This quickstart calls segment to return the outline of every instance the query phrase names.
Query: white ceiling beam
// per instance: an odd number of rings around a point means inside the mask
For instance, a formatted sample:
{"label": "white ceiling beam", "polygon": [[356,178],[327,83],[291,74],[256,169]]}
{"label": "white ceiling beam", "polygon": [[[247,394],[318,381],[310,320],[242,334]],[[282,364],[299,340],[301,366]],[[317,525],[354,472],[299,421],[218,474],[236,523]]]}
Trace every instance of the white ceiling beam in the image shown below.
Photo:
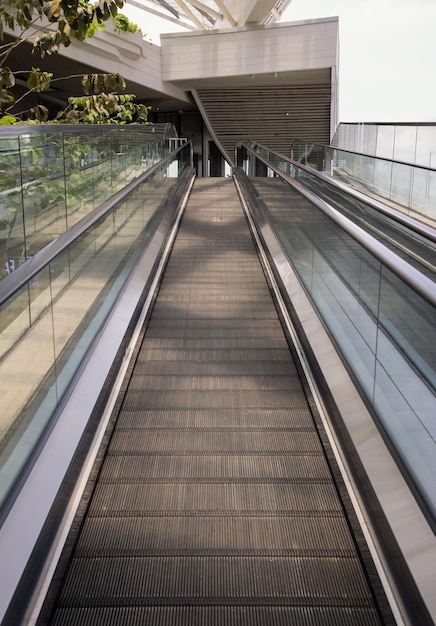
{"label": "white ceiling beam", "polygon": [[198,0],[187,0],[187,2],[193,6],[203,11],[212,17],[216,19],[222,19],[223,15],[220,13],[207,6]]}
{"label": "white ceiling beam", "polygon": [[224,16],[229,22],[232,27],[236,27],[237,26],[237,22],[236,21],[228,9],[227,9],[222,0],[215,0],[215,3]]}
{"label": "white ceiling beam", "polygon": [[177,4],[188,18],[196,25],[198,29],[202,30],[206,30],[206,26],[199,20],[198,19],[191,10],[186,4],[183,0],[175,0]]}

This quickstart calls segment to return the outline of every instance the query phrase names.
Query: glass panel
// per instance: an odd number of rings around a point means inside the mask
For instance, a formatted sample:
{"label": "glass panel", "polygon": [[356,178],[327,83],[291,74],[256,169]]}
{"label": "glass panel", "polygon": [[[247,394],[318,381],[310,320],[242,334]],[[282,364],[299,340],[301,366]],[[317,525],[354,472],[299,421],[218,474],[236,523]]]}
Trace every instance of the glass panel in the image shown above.
{"label": "glass panel", "polygon": [[[312,296],[316,306],[335,339],[347,362],[358,379],[365,393],[371,398],[373,393],[373,385],[375,366],[376,338],[376,326],[373,318],[356,296],[349,288],[338,272],[333,269],[321,252],[317,252],[314,256],[314,263],[316,268]],[[378,282],[372,284],[372,290],[377,290]],[[317,237],[318,245],[322,245]]]}
{"label": "glass panel", "polygon": [[16,137],[0,138],[0,279],[13,271],[26,260],[108,199],[127,184],[168,153],[169,140],[162,139],[171,135],[167,126],[137,126],[133,129],[122,128],[108,129],[89,125],[86,129],[74,126],[64,127],[45,125],[43,129],[30,128]]}
{"label": "glass panel", "polygon": [[436,409],[434,393],[420,378],[414,375],[407,360],[395,348],[385,333],[379,332],[375,382],[374,405],[375,410],[415,484],[429,507],[434,517],[436,517],[436,458],[435,451],[436,427],[434,418]]}
{"label": "glass panel", "polygon": [[381,158],[392,160],[394,152],[395,130],[395,126],[386,125],[382,125],[377,128],[377,143],[375,156]]}
{"label": "glass panel", "polygon": [[393,163],[389,161],[379,160],[375,162],[374,175],[374,184],[373,189],[375,193],[381,196],[389,198],[390,192],[392,173]]}
{"label": "glass panel", "polygon": [[[436,456],[435,452],[436,416],[436,315],[434,307],[384,265],[323,212],[293,189],[282,185],[282,193],[278,195],[276,186],[271,196],[265,187],[267,178],[254,182],[269,214],[269,219],[297,273],[311,296],[317,310],[385,430],[432,514],[436,516]],[[313,174],[301,173],[300,177],[310,187]],[[268,198],[274,196],[274,205],[268,206]],[[403,172],[411,172],[408,166]]]}
{"label": "glass panel", "polygon": [[426,168],[431,168],[436,170],[436,126],[426,126],[428,125],[418,127],[417,132],[417,139],[416,148],[415,163]]}
{"label": "glass panel", "polygon": [[18,139],[0,138],[0,279],[14,271],[23,261],[25,256],[24,241],[24,231],[22,203],[20,157]]}
{"label": "glass panel", "polygon": [[[31,286],[24,286],[1,310],[2,323],[9,322],[2,330],[1,336],[2,356],[0,360],[0,373],[2,404],[2,414],[0,436],[0,502],[2,502],[13,478],[26,461],[40,433],[40,428],[52,413],[36,412],[36,405],[41,396],[49,396],[48,391],[53,383],[53,329],[51,315],[42,315],[42,305],[47,305],[47,295],[49,291],[49,271],[46,267],[36,279],[32,280]],[[31,421],[33,427],[28,430]]]}
{"label": "glass panel", "polygon": [[415,168],[413,174],[410,205],[413,211],[417,213],[416,217],[431,225],[436,225],[436,171],[425,169]]}
{"label": "glass panel", "polygon": [[59,141],[59,135],[44,134],[25,137],[20,137],[20,147],[23,182],[23,207],[25,219],[26,251],[26,257],[31,256],[65,230],[65,199],[62,145]]}
{"label": "glass panel", "polygon": [[427,168],[436,169],[436,124],[404,124],[400,125],[390,124],[351,124],[341,123],[338,128],[332,141],[332,146],[355,152],[359,152],[367,155],[396,160]]}
{"label": "glass panel", "polygon": [[392,163],[392,173],[390,193],[390,198],[396,202],[405,206],[408,207],[410,203],[410,195],[412,167],[398,163]]}
{"label": "glass panel", "polygon": [[[303,149],[307,152],[301,157],[301,163],[309,165],[311,170],[315,169],[381,202],[388,200],[388,206],[431,225],[436,225],[436,171],[388,160],[321,146],[318,151],[318,162],[311,156],[316,145],[296,141],[293,145],[294,154]],[[276,155],[265,150],[259,152],[259,148],[253,143],[254,150],[266,159],[270,159],[280,170],[301,181],[316,193],[322,188],[321,196],[329,202],[331,198],[340,193],[322,183],[320,179],[302,170],[296,165],[291,165]],[[321,157],[320,149],[325,151]],[[355,204],[364,205],[356,200]]]}
{"label": "glass panel", "polygon": [[[103,325],[127,279],[155,229],[165,224],[165,209],[177,182],[177,178],[167,178],[167,165],[160,172],[148,178],[117,205],[113,207],[59,254],[1,307],[0,338],[0,391],[2,398],[2,419],[0,425],[0,506],[62,399],[89,348]],[[71,131],[68,137],[70,154],[69,175],[82,172],[74,168],[84,156],[83,143],[78,143],[79,135]],[[135,176],[143,166],[142,139],[128,157],[131,168],[129,176]],[[189,164],[190,150],[188,144],[180,156],[180,161]],[[34,156],[32,150],[37,146],[37,155],[47,143],[35,141],[28,154]],[[98,145],[103,155],[103,142],[101,136],[96,144],[92,136],[87,145]],[[172,169],[175,173],[183,171],[176,158]],[[73,145],[81,159],[73,162]],[[87,169],[92,171],[96,164],[93,160]],[[120,174],[126,179],[125,165]],[[103,166],[107,172],[107,159]]]}
{"label": "glass panel", "polygon": [[435,308],[421,297],[387,268],[383,268],[383,278],[382,289],[380,293],[380,311],[379,320],[382,327],[413,365],[432,386],[436,388],[436,315]]}
{"label": "glass panel", "polygon": [[35,324],[39,317],[45,313],[51,305],[52,299],[57,294],[54,294],[51,285],[51,277],[48,270],[43,272],[39,272],[28,284],[30,307],[30,321],[31,325]]}
{"label": "glass panel", "polygon": [[395,140],[393,154],[392,158],[396,161],[404,162],[411,164],[415,163],[415,157],[417,133],[417,126],[395,126]]}
{"label": "glass panel", "polygon": [[18,342],[30,326],[30,313],[29,290],[27,285],[18,291],[6,302],[0,306],[0,358],[7,354],[12,347]]}

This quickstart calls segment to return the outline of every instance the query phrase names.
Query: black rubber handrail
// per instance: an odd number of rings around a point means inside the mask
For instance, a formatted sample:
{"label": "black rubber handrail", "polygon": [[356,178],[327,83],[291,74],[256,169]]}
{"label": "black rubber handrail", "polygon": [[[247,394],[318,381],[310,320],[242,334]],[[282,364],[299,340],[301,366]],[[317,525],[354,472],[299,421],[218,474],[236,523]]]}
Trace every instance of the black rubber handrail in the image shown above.
{"label": "black rubber handrail", "polygon": [[[241,142],[240,145],[251,146],[255,145],[264,150],[270,152],[281,159],[319,179],[331,186],[347,194],[370,207],[386,215],[397,222],[413,231],[417,234],[435,243],[436,243],[436,229],[424,223],[390,207],[375,199],[352,188],[347,185],[320,172],[281,154],[273,151],[259,143],[251,141],[249,142]],[[323,144],[316,144],[321,146]]]}
{"label": "black rubber handrail", "polygon": [[291,150],[295,143],[300,142],[307,145],[316,146],[326,149],[339,151],[358,156],[361,156],[369,159],[373,159],[379,161],[385,161],[389,163],[408,166],[408,167],[425,170],[427,171],[436,172],[436,168],[431,168],[421,165],[403,161],[363,153],[326,144],[317,143],[315,142],[302,140],[297,138],[293,141],[291,146]]}

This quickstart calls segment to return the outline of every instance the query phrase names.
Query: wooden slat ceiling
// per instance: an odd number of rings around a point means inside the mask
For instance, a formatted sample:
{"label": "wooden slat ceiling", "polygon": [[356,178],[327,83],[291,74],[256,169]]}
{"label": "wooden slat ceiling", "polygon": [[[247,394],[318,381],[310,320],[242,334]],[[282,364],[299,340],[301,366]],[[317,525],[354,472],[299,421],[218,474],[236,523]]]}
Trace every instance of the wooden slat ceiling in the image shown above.
{"label": "wooden slat ceiling", "polygon": [[272,88],[252,87],[209,89],[197,89],[193,94],[197,102],[203,110],[209,127],[229,161],[233,161],[236,142],[240,140],[251,139],[287,156],[290,154],[290,147],[294,139],[302,137],[309,141],[329,144],[330,138],[331,92],[330,85],[313,85],[304,87],[286,86]]}

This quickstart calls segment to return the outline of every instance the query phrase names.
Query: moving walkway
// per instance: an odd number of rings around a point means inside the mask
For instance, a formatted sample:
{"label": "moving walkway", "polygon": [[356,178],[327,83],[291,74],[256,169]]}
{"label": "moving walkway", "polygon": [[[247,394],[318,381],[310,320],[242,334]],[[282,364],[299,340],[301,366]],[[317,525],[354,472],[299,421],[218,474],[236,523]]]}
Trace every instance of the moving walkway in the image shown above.
{"label": "moving walkway", "polygon": [[[393,134],[388,140],[381,127],[374,131],[380,131],[380,147],[375,136],[366,144],[355,136],[354,141],[348,137],[348,141],[343,137],[348,146],[354,146],[354,150],[308,142],[296,139],[291,146],[291,158],[322,174],[330,181],[364,196],[368,200],[372,200],[377,204],[385,204],[383,211],[402,215],[435,228],[435,220],[434,211],[436,171],[431,163],[431,135],[425,127],[418,142],[418,127],[405,129],[406,133],[411,130],[414,138],[403,136],[396,145]],[[410,160],[408,162],[396,160],[395,156],[386,159],[386,154],[394,155],[407,152]],[[364,153],[355,151],[357,145],[365,145],[370,152]],[[379,151],[384,152],[384,157],[374,155]],[[341,125],[337,130],[341,137]],[[429,156],[423,157],[427,149]]]}
{"label": "moving walkway", "polygon": [[[4,623],[75,624],[254,624],[350,624],[433,623],[430,572],[435,563],[431,487],[420,474],[415,453],[408,466],[393,432],[380,436],[383,408],[390,418],[394,386],[386,387],[380,372],[400,351],[387,315],[392,306],[371,310],[371,299],[400,275],[388,276],[386,284],[366,282],[388,256],[375,258],[376,249],[356,252],[346,234],[336,240],[336,223],[309,235],[306,202],[272,178],[249,179],[240,169],[232,179],[193,179],[193,169],[177,166],[177,183],[168,179],[169,160],[163,164],[166,201],[144,216],[141,199],[149,198],[148,189],[135,184],[119,201],[129,219],[117,222],[118,245],[132,224],[137,225],[123,247],[109,246],[114,234],[107,237],[102,248],[110,253],[80,273],[85,292],[106,271],[100,304],[105,304],[117,279],[123,284],[97,327],[97,306],[77,328],[96,325],[97,333],[83,362],[76,366],[77,378],[43,434],[44,448],[35,456],[19,491],[6,501],[0,545],[4,555],[16,548],[6,541],[18,533],[17,516],[32,492],[35,513],[48,491],[54,493],[34,538],[30,557],[22,557],[23,566],[3,615]],[[421,396],[413,412],[425,421],[423,402],[431,402],[431,350],[415,342],[406,332],[400,350],[404,359],[397,375],[415,373],[413,387]],[[426,301],[426,276],[411,301],[410,284],[401,282],[401,298],[431,334],[431,303]],[[353,273],[357,256],[369,269],[360,286],[368,298],[358,302]],[[340,326],[354,354],[367,342],[360,363],[351,357],[336,336],[331,321]],[[379,368],[372,380],[373,396],[364,397],[371,378],[370,341],[375,326],[378,343],[373,358]],[[116,251],[123,268],[129,258],[131,276],[106,264]],[[422,469],[431,457],[423,426],[420,438],[429,454],[421,454]],[[76,358],[81,339],[66,347],[69,357]],[[411,417],[401,406],[402,426],[409,426]],[[286,220],[290,216],[295,231],[292,239]],[[414,392],[401,389],[408,403]],[[426,554],[416,553],[416,539]],[[285,257],[292,251],[294,269]],[[147,235],[138,236],[141,222]],[[362,362],[368,366],[359,380]],[[105,207],[106,221],[113,208]]]}
{"label": "moving walkway", "polygon": [[[301,184],[303,190],[311,191],[348,218],[393,252],[433,280],[436,272],[435,232],[434,210],[430,209],[431,198],[426,197],[426,210],[419,211],[420,206],[417,200],[415,205],[409,206],[411,202],[406,175],[404,195],[406,199],[395,203],[387,198],[388,192],[383,195],[377,195],[350,175],[346,178],[338,173],[344,171],[337,164],[343,151],[331,147],[304,143],[296,140],[291,151],[300,157],[299,161],[287,158],[268,149],[254,142],[241,143],[239,159],[247,158],[247,152],[255,151],[258,164],[262,158],[263,168],[268,164],[282,174]],[[365,159],[363,171],[373,170],[378,164],[379,159],[347,152],[348,160]],[[408,165],[408,170],[423,169]],[[414,171],[408,173],[408,179],[413,178]],[[391,167],[402,165],[391,162]],[[435,173],[428,170],[429,175]]]}

